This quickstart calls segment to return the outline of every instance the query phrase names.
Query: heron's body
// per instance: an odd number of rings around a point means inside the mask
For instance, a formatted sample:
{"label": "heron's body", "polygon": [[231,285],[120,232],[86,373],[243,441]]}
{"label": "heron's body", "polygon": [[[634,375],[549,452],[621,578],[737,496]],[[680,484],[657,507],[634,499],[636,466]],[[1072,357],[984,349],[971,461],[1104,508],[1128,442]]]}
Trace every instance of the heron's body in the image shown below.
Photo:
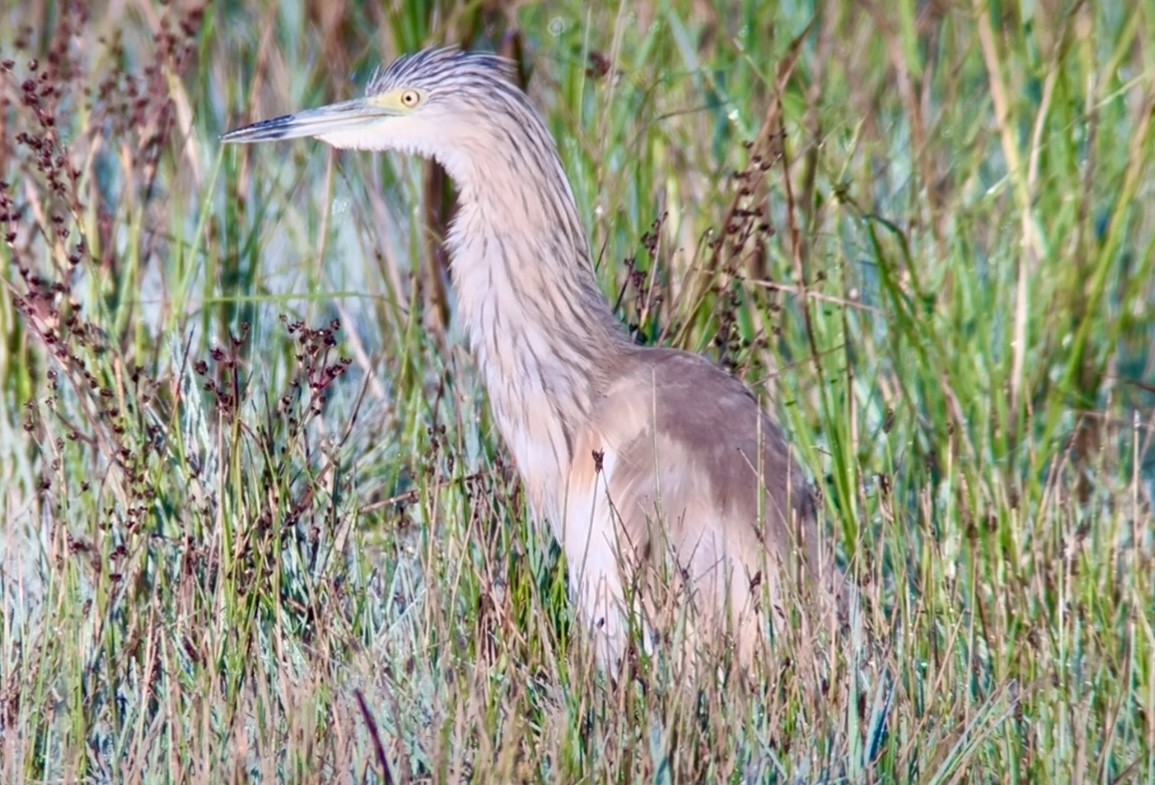
{"label": "heron's body", "polygon": [[[572,598],[607,664],[623,655],[628,613],[640,612],[647,628],[662,624],[664,615],[685,612],[692,632],[733,631],[742,657],[748,660],[763,637],[767,608],[784,609],[800,585],[828,593],[841,579],[818,547],[813,499],[781,433],[743,384],[700,357],[676,350],[637,347],[625,336],[594,279],[586,237],[553,140],[523,93],[508,81],[505,62],[490,56],[439,49],[400,59],[372,82],[365,99],[264,122],[228,134],[225,141],[254,141],[311,135],[340,147],[400,150],[438,159],[459,187],[459,210],[448,238],[457,303],[502,436],[513,456],[534,513],[548,522],[567,557]],[[660,596],[645,579],[663,564],[672,566],[673,593]]]}

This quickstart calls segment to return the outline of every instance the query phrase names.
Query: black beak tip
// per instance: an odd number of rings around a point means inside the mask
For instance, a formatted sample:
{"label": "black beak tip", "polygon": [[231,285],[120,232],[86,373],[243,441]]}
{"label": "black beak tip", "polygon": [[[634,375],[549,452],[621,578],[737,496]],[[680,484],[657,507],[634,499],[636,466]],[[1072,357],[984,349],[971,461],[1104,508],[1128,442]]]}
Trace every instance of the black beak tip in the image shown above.
{"label": "black beak tip", "polygon": [[223,143],[254,141],[272,141],[284,137],[287,129],[292,123],[293,115],[284,115],[255,123],[229,131],[221,135],[220,139]]}

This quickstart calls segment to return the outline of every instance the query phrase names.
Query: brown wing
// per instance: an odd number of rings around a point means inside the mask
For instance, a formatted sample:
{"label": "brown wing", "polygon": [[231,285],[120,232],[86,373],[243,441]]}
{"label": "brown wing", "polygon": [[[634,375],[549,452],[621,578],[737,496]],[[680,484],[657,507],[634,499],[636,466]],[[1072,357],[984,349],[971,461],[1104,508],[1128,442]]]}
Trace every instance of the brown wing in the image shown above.
{"label": "brown wing", "polygon": [[623,533],[633,547],[639,564],[652,562],[655,556],[673,556],[682,583],[697,610],[732,618],[744,634],[743,650],[758,636],[741,617],[752,609],[760,614],[762,598],[781,608],[787,587],[809,587],[817,564],[826,588],[842,584],[829,558],[820,553],[813,496],[781,432],[742,383],[699,356],[668,349],[639,349],[596,409],[591,440],[616,454],[612,475],[605,478]]}

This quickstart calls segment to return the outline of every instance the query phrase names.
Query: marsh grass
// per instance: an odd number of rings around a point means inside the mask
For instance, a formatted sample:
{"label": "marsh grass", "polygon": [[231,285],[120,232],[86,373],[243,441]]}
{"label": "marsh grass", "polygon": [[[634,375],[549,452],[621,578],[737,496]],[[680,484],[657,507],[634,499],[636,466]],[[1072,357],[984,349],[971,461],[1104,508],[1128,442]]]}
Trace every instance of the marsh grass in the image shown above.
{"label": "marsh grass", "polygon": [[[28,2],[0,8],[0,253],[3,268],[0,451],[5,517],[0,564],[0,777],[6,782],[654,781],[659,782],[1150,782],[1155,773],[1152,399],[1155,395],[1152,189],[1155,19],[1144,4],[796,4],[725,3],[550,4],[503,11],[474,4],[128,5]],[[781,419],[823,494],[827,529],[862,587],[872,644],[829,638],[810,648],[786,630],[751,685],[720,668],[688,680],[668,656],[638,656],[618,685],[599,677],[565,601],[565,562],[530,517],[453,320],[437,245],[451,192],[422,162],[333,151],[311,141],[226,151],[215,140],[229,126],[354,94],[380,57],[452,40],[511,53],[560,144],[609,299],[637,339],[703,351],[747,381]]]}

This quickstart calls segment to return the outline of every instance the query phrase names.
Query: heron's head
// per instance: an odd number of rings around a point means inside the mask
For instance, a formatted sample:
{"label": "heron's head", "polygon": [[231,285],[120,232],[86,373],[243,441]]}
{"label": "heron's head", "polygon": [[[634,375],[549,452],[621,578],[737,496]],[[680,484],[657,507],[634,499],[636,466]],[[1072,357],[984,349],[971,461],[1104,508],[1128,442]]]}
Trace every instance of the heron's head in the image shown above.
{"label": "heron's head", "polygon": [[510,82],[511,62],[495,55],[449,49],[428,50],[400,58],[372,78],[364,97],[263,121],[225,133],[221,140],[228,143],[247,143],[315,136],[336,147],[375,150],[396,150],[438,159],[456,177],[480,154],[495,152],[495,147],[517,146],[527,132],[550,139],[524,94]]}

